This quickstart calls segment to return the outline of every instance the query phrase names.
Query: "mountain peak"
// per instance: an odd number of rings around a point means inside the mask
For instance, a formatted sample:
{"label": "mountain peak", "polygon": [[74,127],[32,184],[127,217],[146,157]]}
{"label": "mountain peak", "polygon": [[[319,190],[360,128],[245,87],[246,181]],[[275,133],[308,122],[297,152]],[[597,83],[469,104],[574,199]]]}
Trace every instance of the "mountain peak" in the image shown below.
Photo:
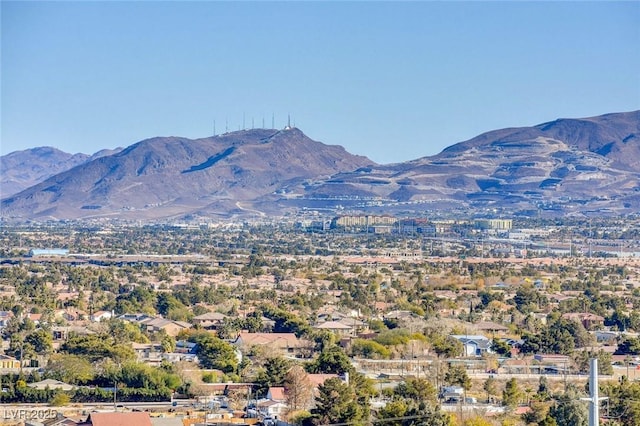
{"label": "mountain peak", "polygon": [[249,204],[257,198],[270,196],[284,184],[324,177],[375,163],[365,157],[351,155],[340,146],[329,146],[312,140],[297,128],[286,130],[256,129],[239,131],[195,140],[178,137],[157,137],[144,140],[130,146],[116,154],[85,163],[73,169],[54,176],[12,197],[2,200],[2,216],[13,216],[45,218],[75,218],[109,216],[158,218],[196,211],[207,211],[225,215],[238,208],[238,203]]}

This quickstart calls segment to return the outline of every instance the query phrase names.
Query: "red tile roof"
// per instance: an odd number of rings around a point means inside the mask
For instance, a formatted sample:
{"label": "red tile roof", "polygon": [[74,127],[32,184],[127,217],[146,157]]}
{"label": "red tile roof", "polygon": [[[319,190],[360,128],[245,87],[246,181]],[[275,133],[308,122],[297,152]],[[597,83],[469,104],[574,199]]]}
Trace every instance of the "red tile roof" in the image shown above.
{"label": "red tile roof", "polygon": [[95,412],[90,414],[87,422],[94,426],[152,426],[151,420],[149,414],[145,412],[136,412],[120,413],[116,412],[104,413]]}

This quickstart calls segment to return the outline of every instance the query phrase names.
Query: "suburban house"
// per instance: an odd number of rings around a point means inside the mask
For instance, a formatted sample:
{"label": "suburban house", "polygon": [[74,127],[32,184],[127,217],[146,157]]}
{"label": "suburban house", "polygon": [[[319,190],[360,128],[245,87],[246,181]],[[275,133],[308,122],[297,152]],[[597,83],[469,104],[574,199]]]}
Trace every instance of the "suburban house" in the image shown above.
{"label": "suburban house", "polygon": [[51,329],[54,342],[59,341],[65,341],[72,335],[85,335],[94,334],[96,333],[82,326],[53,326]]}
{"label": "suburban house", "polygon": [[196,354],[197,348],[197,344],[195,343],[184,340],[177,340],[174,352],[184,354]]}
{"label": "suburban house", "polygon": [[352,327],[344,324],[344,323],[337,321],[327,321],[317,325],[313,327],[316,329],[323,330],[327,330],[341,336],[344,335],[348,335],[352,333],[353,329]]}
{"label": "suburban house", "polygon": [[275,401],[268,399],[259,400],[256,405],[258,410],[266,416],[271,416],[276,419],[282,417],[288,410],[288,406],[285,402]]}
{"label": "suburban house", "polygon": [[216,312],[209,312],[204,314],[193,317],[192,321],[194,325],[197,325],[205,329],[210,330],[216,330],[223,325],[225,320],[227,317],[226,315]]}
{"label": "suburban house", "polygon": [[193,326],[189,323],[180,321],[176,321],[167,319],[160,317],[154,318],[146,318],[138,322],[141,326],[145,328],[148,332],[154,333],[164,331],[167,335],[175,337],[182,331],[190,328]]}
{"label": "suburban house", "polygon": [[531,366],[531,373],[536,374],[563,374],[568,372],[569,367],[571,364],[571,360],[569,356],[557,354],[536,354],[533,358],[535,362]]}
{"label": "suburban house", "polygon": [[464,348],[463,355],[468,357],[473,356],[481,356],[486,353],[491,351],[491,345],[492,341],[488,338],[484,336],[480,335],[452,335],[450,336],[456,339],[462,343]]}
{"label": "suburban house", "polygon": [[90,316],[91,321],[95,322],[99,322],[105,320],[111,319],[113,315],[112,312],[108,311],[97,311]]}
{"label": "suburban house", "polygon": [[20,361],[17,359],[13,357],[4,354],[0,354],[0,370],[9,369],[19,369],[20,367]]}
{"label": "suburban house", "polygon": [[489,321],[482,321],[472,325],[474,328],[482,332],[490,333],[492,335],[502,335],[506,334],[509,330],[509,328],[501,324]]}
{"label": "suburban house", "polygon": [[280,351],[281,353],[295,356],[308,357],[312,349],[312,342],[303,339],[299,339],[294,333],[260,333],[240,332],[235,340],[231,343],[239,347],[263,346],[268,347],[271,352],[276,351]]}
{"label": "suburban house", "polygon": [[586,312],[582,312],[580,313],[566,313],[562,315],[562,318],[569,319],[581,323],[585,328],[585,329],[589,330],[595,327],[599,327],[604,325],[604,317],[594,314]]}
{"label": "suburban house", "polygon": [[162,345],[155,343],[142,343],[132,342],[131,345],[136,355],[138,361],[150,364],[160,363],[162,360]]}
{"label": "suburban house", "polygon": [[461,401],[464,397],[464,388],[459,386],[446,386],[441,389],[439,397],[447,403],[456,403]]}
{"label": "suburban house", "polygon": [[286,401],[285,388],[283,387],[270,387],[267,392],[266,398],[273,401],[284,402]]}
{"label": "suburban house", "polygon": [[11,311],[0,311],[0,330],[8,325],[9,321],[13,318],[13,312]]}

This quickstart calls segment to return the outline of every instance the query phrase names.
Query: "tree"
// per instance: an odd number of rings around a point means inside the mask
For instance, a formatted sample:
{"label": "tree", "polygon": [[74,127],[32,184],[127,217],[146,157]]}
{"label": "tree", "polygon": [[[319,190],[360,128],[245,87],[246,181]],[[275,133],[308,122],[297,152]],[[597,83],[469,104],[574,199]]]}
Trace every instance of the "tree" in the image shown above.
{"label": "tree", "polygon": [[50,353],[53,347],[52,343],[53,341],[52,334],[42,329],[39,329],[25,336],[25,344],[31,345],[34,351],[38,354],[42,354],[42,355]]}
{"label": "tree", "polygon": [[469,377],[466,368],[462,365],[454,364],[449,367],[444,379],[447,384],[451,385],[455,385],[460,386],[467,390],[471,389],[471,380]]}
{"label": "tree", "polygon": [[549,416],[550,402],[532,401],[529,406],[530,406],[530,410],[522,415],[522,419],[528,424],[540,424],[544,422]]}
{"label": "tree", "polygon": [[489,376],[483,385],[483,389],[487,392],[487,403],[491,403],[492,399],[492,396],[497,394],[498,390],[497,389],[497,381],[493,376]]}
{"label": "tree", "polygon": [[338,378],[330,378],[318,387],[318,394],[316,398],[316,407],[311,410],[313,423],[317,425],[322,424],[327,424],[353,422],[365,419],[367,414],[358,403],[354,389]]}
{"label": "tree", "polygon": [[488,420],[484,417],[477,415],[469,419],[464,420],[464,421],[461,426],[492,426],[493,424],[492,422]]}
{"label": "tree", "polygon": [[598,351],[582,351],[574,353],[574,360],[579,372],[584,373],[588,373],[590,370],[590,359],[597,358],[598,362],[598,374],[603,375],[611,375],[614,373],[612,363],[611,364],[612,358],[611,353],[605,352],[602,349]]}
{"label": "tree", "polygon": [[50,405],[56,407],[61,407],[65,406],[69,404],[71,400],[70,396],[68,394],[61,392],[59,392],[55,394],[55,395],[50,401]]}
{"label": "tree", "polygon": [[104,335],[92,334],[91,335],[71,336],[61,347],[61,352],[81,356],[93,362],[106,358],[110,358],[117,362],[123,362],[129,360],[134,359],[135,355],[130,345],[122,343],[116,343],[114,339]]}
{"label": "tree", "polygon": [[[403,398],[398,398],[390,401],[383,407],[378,410],[377,417],[380,419],[384,419],[405,417],[411,403],[412,402]],[[402,424],[401,421],[388,421],[384,424],[390,424],[393,426],[399,426]]]}
{"label": "tree", "polygon": [[526,287],[522,286],[517,290],[516,294],[510,302],[514,304],[518,310],[524,314],[527,314],[536,311],[547,304],[547,299],[533,287]]}
{"label": "tree", "polygon": [[394,393],[397,395],[407,399],[421,401],[428,401],[435,404],[437,400],[437,392],[435,388],[431,383],[431,382],[425,379],[415,378],[408,378],[403,382],[399,383],[396,387]]}
{"label": "tree", "polygon": [[492,350],[499,355],[507,357],[511,357],[511,347],[506,341],[498,339],[494,339],[491,346]]}
{"label": "tree", "polygon": [[337,374],[342,374],[346,372],[353,372],[354,368],[349,359],[342,349],[336,345],[331,347],[327,348],[321,352],[316,360],[308,365],[308,371],[314,373]]}
{"label": "tree", "polygon": [[140,343],[148,343],[149,339],[144,335],[140,326],[131,322],[113,318],[106,322],[108,328],[107,335],[112,336],[115,341],[123,343],[133,342]]}
{"label": "tree", "polygon": [[295,365],[287,372],[284,383],[288,408],[292,411],[296,411],[306,409],[309,407],[313,397],[312,390],[312,386],[308,375],[301,366]]}
{"label": "tree", "polygon": [[516,407],[519,403],[522,396],[522,393],[515,378],[511,378],[513,379],[508,380],[503,391],[502,400],[503,398],[503,404],[511,408]]}
{"label": "tree", "polygon": [[464,347],[462,343],[458,340],[450,336],[445,337],[439,334],[435,334],[431,336],[431,343],[434,350],[439,357],[452,358],[460,355],[463,353]]}
{"label": "tree", "polygon": [[281,356],[274,356],[267,359],[264,364],[264,368],[259,371],[255,380],[256,386],[256,394],[261,395],[265,395],[269,387],[276,386],[284,386],[287,373],[291,367],[291,361],[288,360]]}
{"label": "tree", "polygon": [[362,339],[354,339],[351,346],[351,351],[354,356],[361,356],[366,358],[375,359],[386,359],[390,358],[391,354],[391,350],[384,346],[372,340]]}
{"label": "tree", "polygon": [[624,375],[620,383],[610,384],[606,384],[602,393],[609,397],[609,412],[610,416],[617,419],[623,426],[635,426],[640,418],[640,383],[634,382],[630,382]]}
{"label": "tree", "polygon": [[50,357],[49,362],[45,370],[46,375],[70,384],[81,384],[89,382],[95,377],[95,371],[93,366],[88,360],[81,356],[66,354],[55,354]]}
{"label": "tree", "polygon": [[588,424],[588,414],[586,404],[578,400],[575,392],[567,392],[566,394],[559,396],[556,405],[552,406],[549,411],[549,417],[553,418],[558,425],[587,426]]}
{"label": "tree", "polygon": [[414,402],[410,406],[406,413],[407,417],[415,417],[413,418],[402,421],[402,426],[449,426],[451,423],[448,415],[440,410],[439,407],[428,402]]}
{"label": "tree", "polygon": [[176,345],[176,341],[174,337],[168,335],[164,335],[161,340],[161,344],[163,352],[167,353],[171,353],[175,351]]}
{"label": "tree", "polygon": [[636,355],[640,354],[640,338],[628,337],[620,343],[615,353],[618,355],[625,354],[632,355]]}
{"label": "tree", "polygon": [[226,373],[236,373],[239,361],[235,349],[231,344],[208,333],[200,333],[190,337],[197,345],[196,351],[201,367],[213,369],[218,369]]}

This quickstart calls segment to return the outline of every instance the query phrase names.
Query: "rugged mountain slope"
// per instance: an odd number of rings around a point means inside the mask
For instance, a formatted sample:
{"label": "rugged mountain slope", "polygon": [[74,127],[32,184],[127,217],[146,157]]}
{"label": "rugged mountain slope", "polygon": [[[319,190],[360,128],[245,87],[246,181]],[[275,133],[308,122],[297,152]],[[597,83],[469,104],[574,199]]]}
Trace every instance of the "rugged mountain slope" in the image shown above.
{"label": "rugged mountain slope", "polygon": [[505,129],[488,132],[472,139],[452,146],[437,155],[403,163],[379,166],[336,175],[329,179],[290,190],[310,199],[331,198],[339,194],[351,194],[365,200],[371,200],[370,204],[392,206],[402,203],[405,209],[421,209],[420,205],[425,203],[478,208],[487,207],[511,210],[557,210],[564,213],[594,211],[614,213],[634,212],[640,208],[640,111],[580,119],[562,119],[532,127]]}
{"label": "rugged mountain slope", "polygon": [[176,137],[154,138],[137,143],[116,154],[91,161],[59,174],[0,202],[4,218],[67,219],[94,217],[118,217],[142,219],[164,218],[197,213],[228,215],[236,210],[249,209],[252,200],[274,192],[284,185],[312,178],[319,178],[375,163],[364,157],[351,155],[340,146],[328,146],[310,139],[296,128],[280,131],[263,129],[234,132],[215,137],[193,140]]}
{"label": "rugged mountain slope", "polygon": [[111,150],[102,150],[91,156],[82,153],[70,154],[51,147],[39,147],[26,150],[13,152],[0,157],[0,199],[8,197],[45,180],[50,177],[79,165],[100,157],[110,155],[119,151],[121,149]]}
{"label": "rugged mountain slope", "polygon": [[2,217],[22,219],[63,219],[109,217],[155,219],[195,215],[214,216],[281,214],[288,209],[344,207],[370,211],[420,214],[427,210],[462,208],[534,214],[611,214],[634,213],[640,211],[640,110],[582,119],[561,119],[531,127],[495,130],[449,147],[437,155],[397,164],[377,165],[364,157],[353,156],[338,146],[329,146],[311,140],[297,129],[278,131],[265,129],[235,132],[211,138],[192,140],[177,137],[149,139],[135,144],[116,154],[89,161],[1,201]]}

